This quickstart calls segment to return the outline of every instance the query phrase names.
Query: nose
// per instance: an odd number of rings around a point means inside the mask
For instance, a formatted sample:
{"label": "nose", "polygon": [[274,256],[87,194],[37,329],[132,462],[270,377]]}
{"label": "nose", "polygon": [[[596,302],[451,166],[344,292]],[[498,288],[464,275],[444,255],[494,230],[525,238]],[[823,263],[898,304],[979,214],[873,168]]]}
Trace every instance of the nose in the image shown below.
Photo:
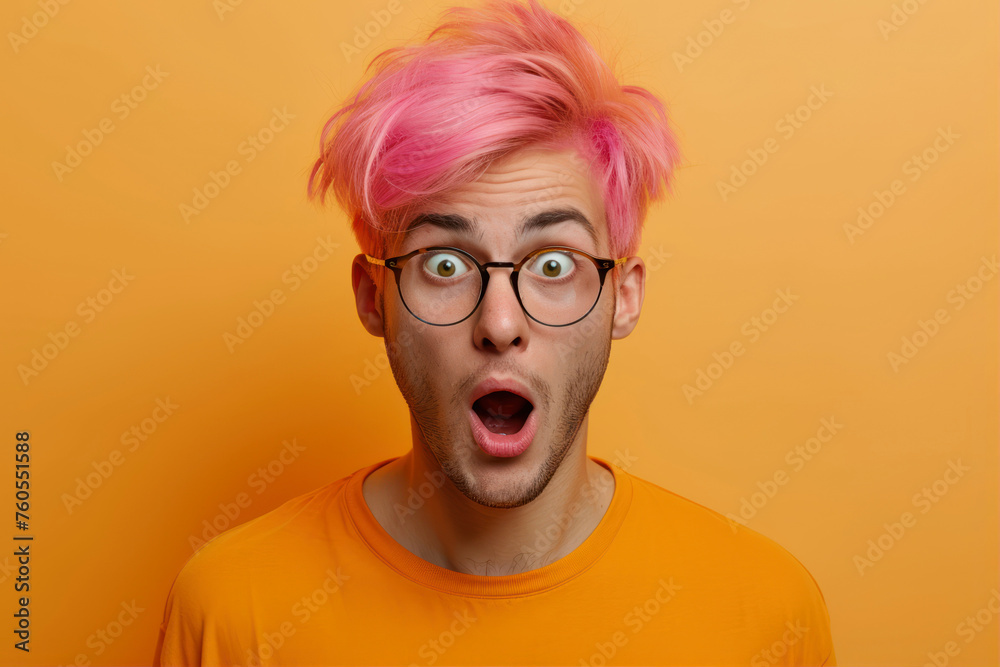
{"label": "nose", "polygon": [[512,281],[512,267],[506,266],[492,266],[485,268],[490,276],[482,301],[477,309],[474,333],[474,343],[479,349],[486,350],[494,349],[502,352],[512,345],[523,346],[527,341],[529,326],[528,319],[520,305]]}

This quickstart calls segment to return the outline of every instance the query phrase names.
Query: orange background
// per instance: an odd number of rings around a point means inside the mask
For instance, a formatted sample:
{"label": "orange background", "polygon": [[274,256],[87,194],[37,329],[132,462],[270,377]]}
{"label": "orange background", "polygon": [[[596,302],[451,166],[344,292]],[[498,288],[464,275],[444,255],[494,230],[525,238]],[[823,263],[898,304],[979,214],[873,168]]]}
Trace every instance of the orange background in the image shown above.
{"label": "orange background", "polygon": [[[641,252],[649,269],[642,320],[631,337],[613,344],[612,361],[592,411],[589,453],[610,459],[628,449],[633,473],[724,513],[738,513],[744,498],[760,505],[746,523],[796,554],[818,580],[828,603],[839,665],[921,665],[952,640],[960,650],[951,665],[997,665],[997,616],[986,606],[997,587],[997,277],[994,272],[960,308],[955,285],[975,278],[982,259],[997,256],[998,6],[985,2],[874,2],[565,0],[548,4],[595,34],[604,51],[621,47],[624,76],[664,97],[685,154],[674,197],[651,210]],[[4,84],[2,176],[6,197],[0,232],[2,318],[0,428],[12,472],[14,432],[32,432],[32,644],[28,656],[12,649],[12,555],[0,559],[3,664],[70,664],[81,654],[94,665],[149,663],[168,588],[208,520],[234,526],[374,461],[402,454],[409,446],[408,416],[385,361],[383,342],[367,334],[356,319],[349,264],[357,249],[342,211],[308,205],[304,192],[323,121],[356,84],[369,57],[432,27],[444,2],[399,0],[398,11],[349,61],[342,50],[389,2],[239,3],[222,14],[211,1],[69,3],[34,33],[23,26],[43,5],[17,0],[0,9],[4,33],[31,33],[0,56]],[[277,288],[285,300],[231,353],[223,337]],[[907,510],[916,520],[862,575],[855,562]],[[800,470],[785,455],[817,433],[825,417],[844,425]],[[70,513],[63,498],[117,450],[119,466]],[[232,160],[240,171],[186,222],[180,208]],[[114,128],[67,174],[52,167],[107,118]],[[80,328],[36,376],[19,373],[70,321]],[[898,179],[896,200],[858,236],[844,231]],[[913,499],[958,460],[968,468],[934,504]],[[958,135],[924,172],[906,171],[911,156],[932,150],[939,127]],[[274,109],[293,115],[252,160],[244,141],[269,125]],[[257,476],[291,439],[306,449],[269,483]],[[767,160],[724,200],[718,186],[767,146]],[[752,317],[765,317],[780,288],[799,298],[754,339]],[[340,246],[298,284],[288,277],[327,238]],[[133,602],[141,611],[109,646],[95,638]],[[985,608],[990,625],[966,642],[957,625]],[[919,330],[934,330],[902,365],[890,361]],[[702,371],[716,375],[709,388],[690,402],[682,391]],[[144,421],[149,434],[130,452],[121,435]],[[745,351],[726,368],[709,366],[737,340]],[[753,494],[783,470],[787,476],[770,497]],[[798,110],[803,120],[790,136],[778,123]],[[121,100],[147,78],[126,118]],[[121,267],[134,278],[105,292]],[[813,85],[831,95],[805,108]],[[170,416],[156,410],[157,398],[177,405]],[[369,369],[370,385],[352,386]],[[240,510],[230,521],[219,505]],[[106,301],[91,313],[87,298]]]}

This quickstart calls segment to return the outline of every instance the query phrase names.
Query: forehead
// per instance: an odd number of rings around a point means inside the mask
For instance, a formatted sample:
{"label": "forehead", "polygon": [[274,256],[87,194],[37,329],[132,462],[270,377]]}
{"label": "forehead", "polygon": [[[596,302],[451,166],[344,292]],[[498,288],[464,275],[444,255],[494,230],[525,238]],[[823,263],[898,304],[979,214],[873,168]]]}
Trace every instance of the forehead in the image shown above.
{"label": "forehead", "polygon": [[543,205],[553,202],[579,202],[591,209],[600,209],[600,194],[590,174],[588,164],[573,150],[558,151],[534,148],[518,151],[492,162],[482,175],[475,180],[458,186],[437,199],[441,202],[454,205],[486,203],[523,209],[534,204]]}
{"label": "forehead", "polygon": [[556,229],[573,239],[586,240],[593,250],[605,247],[607,235],[603,201],[599,187],[590,172],[589,166],[573,149],[557,150],[533,148],[521,150],[492,162],[480,177],[437,196],[411,214],[405,239],[406,247],[421,247],[423,239],[432,240],[440,237],[443,229],[464,240],[479,242],[485,247],[529,238],[544,229]]}

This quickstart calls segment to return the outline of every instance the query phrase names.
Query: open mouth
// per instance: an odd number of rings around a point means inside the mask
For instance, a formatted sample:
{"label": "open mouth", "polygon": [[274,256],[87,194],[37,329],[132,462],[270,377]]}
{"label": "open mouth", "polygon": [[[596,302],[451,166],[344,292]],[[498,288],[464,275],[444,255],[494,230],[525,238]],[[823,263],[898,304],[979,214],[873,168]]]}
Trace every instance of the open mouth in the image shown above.
{"label": "open mouth", "polygon": [[493,433],[510,435],[519,432],[524,425],[533,408],[531,402],[520,396],[508,391],[496,391],[485,395],[476,400],[471,406],[487,430]]}

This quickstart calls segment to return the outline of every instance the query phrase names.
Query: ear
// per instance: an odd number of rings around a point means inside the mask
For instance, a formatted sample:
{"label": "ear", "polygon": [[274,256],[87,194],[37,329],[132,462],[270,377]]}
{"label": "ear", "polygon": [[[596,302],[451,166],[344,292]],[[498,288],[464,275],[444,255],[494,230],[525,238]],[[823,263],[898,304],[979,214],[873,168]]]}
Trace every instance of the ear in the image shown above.
{"label": "ear", "polygon": [[[640,314],[644,296],[645,268],[644,261],[640,257],[636,256],[631,258],[620,267],[621,277],[617,284],[617,297],[612,330],[612,339],[621,339],[627,337],[637,325]],[[611,280],[614,288],[616,282]]]}
{"label": "ear", "polygon": [[364,254],[357,254],[352,264],[352,284],[356,299],[356,304],[359,317],[366,330],[374,336],[385,337],[383,314],[380,309],[376,285],[367,271],[378,270],[368,262]]}

